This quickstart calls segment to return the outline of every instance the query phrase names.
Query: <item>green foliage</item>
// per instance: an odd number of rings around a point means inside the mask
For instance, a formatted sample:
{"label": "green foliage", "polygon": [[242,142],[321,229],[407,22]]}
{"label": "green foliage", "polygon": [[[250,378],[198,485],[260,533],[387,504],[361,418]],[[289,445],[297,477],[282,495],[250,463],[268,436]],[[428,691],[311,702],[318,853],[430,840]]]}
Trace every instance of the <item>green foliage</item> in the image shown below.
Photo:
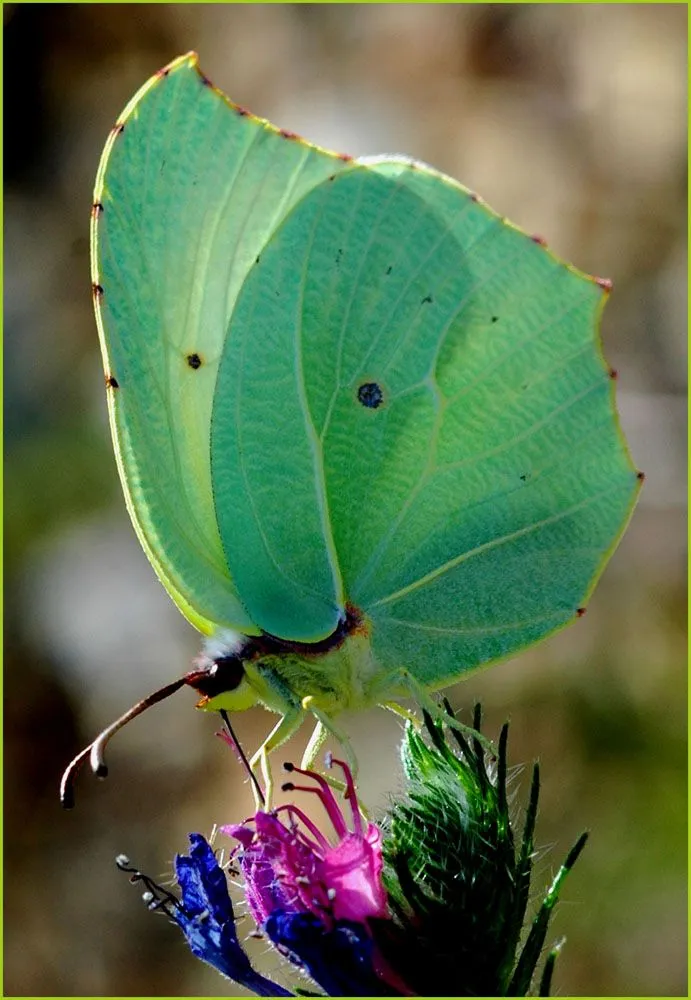
{"label": "green foliage", "polygon": [[[528,930],[523,931],[530,889],[539,788],[539,768],[535,764],[520,844],[514,836],[507,793],[507,724],[502,728],[496,756],[488,759],[478,738],[467,742],[459,732],[450,731],[459,748],[452,750],[441,725],[425,715],[429,744],[412,726],[408,726],[402,750],[408,786],[406,797],[391,807],[384,846],[385,882],[394,918],[394,929],[381,923],[375,930],[379,946],[414,990],[427,996],[526,996],[531,988],[554,906],[564,880],[586,842],[586,833],[580,837],[546,894]],[[548,995],[559,944],[548,954],[538,988],[540,995]],[[477,705],[473,727],[479,732],[482,713]]]}

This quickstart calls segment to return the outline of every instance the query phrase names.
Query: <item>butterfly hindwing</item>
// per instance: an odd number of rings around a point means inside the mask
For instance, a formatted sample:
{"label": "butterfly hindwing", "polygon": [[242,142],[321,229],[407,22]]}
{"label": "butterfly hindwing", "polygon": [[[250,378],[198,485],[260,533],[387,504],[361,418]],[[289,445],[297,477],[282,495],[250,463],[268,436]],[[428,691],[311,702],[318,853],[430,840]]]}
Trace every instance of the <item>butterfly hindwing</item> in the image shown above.
{"label": "butterfly hindwing", "polygon": [[346,598],[362,609],[372,623],[372,645],[383,672],[406,666],[421,682],[434,687],[483,662],[506,656],[570,621],[589,593],[632,508],[639,483],[616,422],[611,377],[600,353],[597,326],[604,293],[598,283],[563,264],[530,237],[504,222],[463,188],[424,166],[395,160],[364,162],[317,186],[286,215],[249,274],[234,311],[221,370],[225,393],[215,401],[212,452],[219,520],[228,562],[255,621],[295,638],[313,640],[328,635]]}

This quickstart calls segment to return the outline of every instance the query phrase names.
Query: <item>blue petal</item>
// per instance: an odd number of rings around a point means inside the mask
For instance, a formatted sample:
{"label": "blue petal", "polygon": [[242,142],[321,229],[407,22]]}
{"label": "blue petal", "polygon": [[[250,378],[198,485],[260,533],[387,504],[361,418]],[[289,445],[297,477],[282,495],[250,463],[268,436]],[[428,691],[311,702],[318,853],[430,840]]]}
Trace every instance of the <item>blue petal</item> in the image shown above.
{"label": "blue petal", "polygon": [[177,855],[175,861],[176,876],[182,893],[181,907],[171,907],[171,915],[183,932],[194,955],[210,964],[222,973],[260,996],[293,996],[293,994],[254,971],[237,937],[233,908],[228,892],[225,874],[218,865],[212,849],[201,834],[190,834],[190,856]]}
{"label": "blue petal", "polygon": [[299,913],[277,910],[270,915],[265,923],[265,931],[273,943],[287,954],[291,961],[300,966],[331,996],[400,996],[397,992],[376,975],[372,962],[373,942],[363,925],[344,920],[338,921],[328,930],[315,914],[305,912]]}

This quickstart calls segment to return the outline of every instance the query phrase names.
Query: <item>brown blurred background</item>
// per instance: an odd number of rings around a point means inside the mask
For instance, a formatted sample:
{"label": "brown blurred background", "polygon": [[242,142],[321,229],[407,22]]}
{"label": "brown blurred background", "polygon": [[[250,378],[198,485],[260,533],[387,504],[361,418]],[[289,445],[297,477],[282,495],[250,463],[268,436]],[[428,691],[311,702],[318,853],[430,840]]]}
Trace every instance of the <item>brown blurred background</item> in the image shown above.
{"label": "brown blurred background", "polygon": [[[686,308],[686,7],[672,4],[142,5],[5,4],[5,570],[6,574],[5,721],[5,994],[21,996],[225,995],[236,990],[189,955],[180,935],[160,916],[150,915],[112,861],[123,850],[150,875],[168,876],[173,855],[186,847],[186,832],[241,819],[250,809],[250,797],[231,753],[214,737],[215,719],[193,711],[191,694],[184,692],[127,729],[110,749],[111,778],[104,785],[83,774],[74,813],[60,811],[56,789],[63,766],[100,728],[146,692],[184,672],[199,643],[157,582],[130,528],[112,458],[96,332],[91,307],[87,234],[93,179],[106,134],[132,93],[160,66],[191,48],[200,52],[202,69],[237,102],[319,143],[356,154],[404,151],[453,175],[580,268],[615,281],[603,328],[608,361],[618,369],[620,410],[634,458],[649,476],[637,512],[582,621],[535,650],[466,680],[451,693],[465,712],[482,697],[490,735],[510,715],[512,763],[541,759],[544,779],[535,891],[542,889],[583,827],[592,830],[592,839],[567,885],[551,936],[568,935],[554,984],[562,995],[686,995],[685,390]],[[362,794],[376,812],[400,781],[396,762],[397,720],[379,711],[350,725],[363,767]],[[237,720],[241,740],[252,750],[273,720],[259,709]],[[525,799],[526,773],[516,784]]]}

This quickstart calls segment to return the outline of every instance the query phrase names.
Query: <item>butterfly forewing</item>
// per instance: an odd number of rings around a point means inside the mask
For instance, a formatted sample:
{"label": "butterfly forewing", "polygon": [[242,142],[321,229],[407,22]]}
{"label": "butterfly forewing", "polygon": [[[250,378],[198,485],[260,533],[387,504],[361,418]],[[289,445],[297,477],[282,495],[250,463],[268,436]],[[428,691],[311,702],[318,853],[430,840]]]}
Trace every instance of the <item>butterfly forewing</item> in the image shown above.
{"label": "butterfly forewing", "polygon": [[252,633],[257,627],[230,573],[219,534],[211,480],[210,425],[219,364],[234,302],[252,264],[287,211],[324,177],[346,167],[342,159],[286,136],[227,101],[199,72],[194,54],[181,58],[151,80],[131,102],[112,133],[103,156],[95,191],[92,271],[118,461],[130,512],[147,554],[178,606],[205,633],[220,625],[232,625]]}

